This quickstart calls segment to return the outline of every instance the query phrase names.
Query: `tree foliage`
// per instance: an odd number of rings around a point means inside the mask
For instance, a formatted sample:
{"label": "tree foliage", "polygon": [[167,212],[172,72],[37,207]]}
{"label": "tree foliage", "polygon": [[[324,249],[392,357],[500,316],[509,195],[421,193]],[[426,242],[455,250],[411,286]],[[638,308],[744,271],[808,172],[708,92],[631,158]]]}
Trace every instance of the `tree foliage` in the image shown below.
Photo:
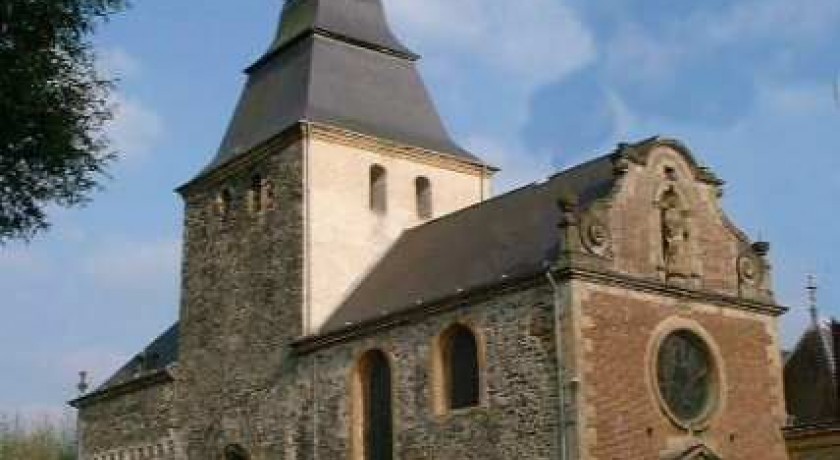
{"label": "tree foliage", "polygon": [[59,418],[45,416],[41,418],[25,418],[18,414],[11,416],[0,413],[0,460],[76,460],[75,431],[73,422],[69,415]]}
{"label": "tree foliage", "polygon": [[48,227],[47,208],[52,205],[67,207],[79,205],[89,200],[91,192],[98,188],[107,167],[113,158],[103,128],[113,114],[107,98],[113,82],[101,77],[97,71],[91,36],[100,22],[125,7],[125,0],[1,0],[0,5],[0,244],[13,239],[28,239]]}

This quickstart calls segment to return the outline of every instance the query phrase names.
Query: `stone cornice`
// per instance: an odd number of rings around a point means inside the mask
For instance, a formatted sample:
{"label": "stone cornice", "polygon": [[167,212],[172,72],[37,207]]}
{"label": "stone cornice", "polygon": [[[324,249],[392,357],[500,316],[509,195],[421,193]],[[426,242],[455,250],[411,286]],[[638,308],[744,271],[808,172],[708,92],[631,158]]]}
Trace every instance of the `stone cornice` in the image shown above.
{"label": "stone cornice", "polygon": [[783,428],[783,432],[785,439],[789,440],[800,439],[823,435],[840,435],[840,420],[829,422],[795,425],[788,425]]}
{"label": "stone cornice", "polygon": [[171,382],[175,379],[168,369],[163,369],[144,374],[130,380],[123,382],[97,390],[73,400],[69,401],[69,405],[75,408],[80,409],[91,404],[114,398],[123,395],[131,393],[157,385]]}
{"label": "stone cornice", "polygon": [[789,308],[770,302],[763,302],[720,293],[708,290],[690,288],[664,283],[658,280],[640,278],[613,272],[604,271],[588,268],[579,268],[565,267],[558,269],[558,276],[564,279],[580,280],[596,284],[619,287],[637,291],[657,294],[682,300],[706,302],[710,304],[774,316],[779,316],[787,312]]}
{"label": "stone cornice", "polygon": [[[322,334],[303,337],[294,342],[292,346],[297,353],[305,354],[421,320],[432,315],[455,309],[466,303],[479,303],[500,295],[525,289],[546,283],[543,271],[533,273],[490,285],[481,286],[421,305],[416,305],[379,318]],[[694,289],[665,284],[656,280],[643,279],[608,271],[600,271],[589,268],[565,267],[553,267],[552,270],[560,281],[565,282],[577,280],[605,286],[619,287],[640,292],[652,293],[682,300],[704,302],[711,304],[765,315],[778,316],[786,312],[788,308],[772,303],[760,302],[705,290]]]}
{"label": "stone cornice", "polygon": [[442,168],[479,175],[490,175],[498,171],[498,168],[480,162],[458,157],[454,155],[391,141],[373,136],[359,133],[337,127],[319,123],[307,123],[311,128],[311,133],[314,138],[324,140],[338,144],[354,147],[382,154],[404,158]]}
{"label": "stone cornice", "polygon": [[211,186],[223,181],[229,177],[238,173],[244,168],[248,168],[259,161],[272,152],[283,149],[302,139],[303,135],[302,123],[297,123],[252,149],[234,157],[225,162],[208,169],[203,170],[193,179],[177,188],[175,191],[183,195],[195,187],[202,186]]}
{"label": "stone cornice", "polygon": [[446,169],[478,175],[492,176],[499,168],[475,161],[459,158],[453,155],[398,143],[332,126],[313,122],[301,121],[291,126],[284,131],[269,139],[256,147],[210,169],[205,169],[194,178],[177,188],[175,191],[183,195],[195,187],[201,186],[211,186],[220,182],[259,161],[272,152],[285,148],[309,135],[316,139],[320,139],[342,145],[359,148],[387,155],[400,157]]}

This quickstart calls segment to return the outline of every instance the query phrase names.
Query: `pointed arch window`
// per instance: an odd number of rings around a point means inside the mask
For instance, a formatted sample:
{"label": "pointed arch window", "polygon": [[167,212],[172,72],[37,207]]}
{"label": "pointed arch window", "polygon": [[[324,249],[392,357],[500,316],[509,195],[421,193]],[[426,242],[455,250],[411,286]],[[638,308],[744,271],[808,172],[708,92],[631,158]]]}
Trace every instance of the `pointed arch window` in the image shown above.
{"label": "pointed arch window", "polygon": [[389,360],[385,353],[379,350],[371,350],[363,355],[358,363],[354,380],[354,415],[353,420],[354,460],[393,460],[392,382],[392,378]]}
{"label": "pointed arch window", "polygon": [[437,404],[437,412],[441,413],[478,406],[480,402],[481,385],[480,370],[480,353],[478,340],[471,329],[461,324],[457,324],[452,326],[439,336],[437,346],[436,368]]}
{"label": "pointed arch window", "polygon": [[416,212],[419,219],[430,219],[433,215],[432,188],[430,180],[426,177],[420,176],[415,179]]}
{"label": "pointed arch window", "polygon": [[385,213],[387,210],[387,170],[380,165],[376,164],[370,167],[369,187],[370,205],[371,210],[380,213]]}

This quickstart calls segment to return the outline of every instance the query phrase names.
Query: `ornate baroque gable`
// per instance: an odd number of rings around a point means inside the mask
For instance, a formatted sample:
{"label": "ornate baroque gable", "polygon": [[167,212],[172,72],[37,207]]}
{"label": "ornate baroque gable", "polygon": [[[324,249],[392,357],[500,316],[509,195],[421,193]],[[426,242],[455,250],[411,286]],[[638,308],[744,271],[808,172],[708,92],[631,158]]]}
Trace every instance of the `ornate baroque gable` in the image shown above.
{"label": "ornate baroque gable", "polygon": [[770,286],[769,244],[762,242],[753,242],[727,218],[720,205],[724,183],[711,171],[698,163],[690,151],[681,143],[672,139],[652,138],[635,144],[621,144],[609,158],[612,163],[612,180],[600,187],[578,190],[569,190],[558,197],[561,213],[562,264],[582,266],[620,273],[635,277],[646,278],[684,287],[709,291],[760,301],[773,301]]}

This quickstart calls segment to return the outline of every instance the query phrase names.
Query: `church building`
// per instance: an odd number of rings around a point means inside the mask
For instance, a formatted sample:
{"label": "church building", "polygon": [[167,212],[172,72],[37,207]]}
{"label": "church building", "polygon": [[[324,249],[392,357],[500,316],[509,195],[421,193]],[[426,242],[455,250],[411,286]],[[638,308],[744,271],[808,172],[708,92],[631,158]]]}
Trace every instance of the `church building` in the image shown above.
{"label": "church building", "polygon": [[292,0],[285,2],[277,35],[265,55],[246,70],[248,79],[217,154],[200,173],[177,190],[185,202],[180,319],[99,387],[72,402],[77,409],[81,460],[491,460],[788,459],[782,429],[786,418],[777,320],[785,310],[773,298],[767,242],[752,242],[721,210],[722,181],[679,141],[659,137],[618,145],[613,151],[503,195],[490,196],[495,168],[457,144],[446,131],[417,70],[418,56],[400,42],[389,29],[381,0]]}

